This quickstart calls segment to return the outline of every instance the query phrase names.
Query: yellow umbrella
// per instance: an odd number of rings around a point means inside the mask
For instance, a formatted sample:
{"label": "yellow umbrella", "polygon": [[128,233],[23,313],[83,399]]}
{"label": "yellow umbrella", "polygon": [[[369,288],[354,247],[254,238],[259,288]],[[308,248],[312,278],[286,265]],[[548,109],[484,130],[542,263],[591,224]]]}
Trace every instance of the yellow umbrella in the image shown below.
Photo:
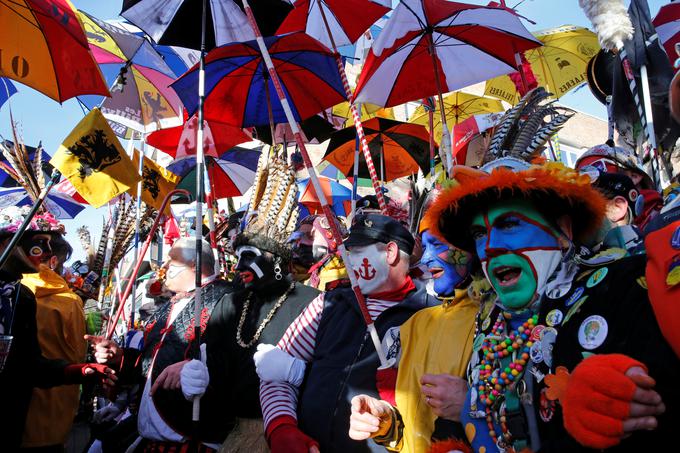
{"label": "yellow umbrella", "polygon": [[27,85],[60,102],[75,96],[89,94],[110,95],[101,73],[91,53],[81,24],[69,0],[14,0],[9,2],[0,2],[0,46],[2,50],[0,69],[0,76],[7,77]]}
{"label": "yellow umbrella", "polygon": [[[375,117],[379,117],[389,119],[395,119],[391,108],[385,108],[372,104],[365,103],[367,104],[361,104],[361,109],[360,113],[362,121],[364,121]],[[346,118],[345,125],[346,127],[348,120],[353,126],[353,122],[351,116],[349,104],[348,102],[344,102],[337,105],[332,108],[332,114],[337,117]]]}
{"label": "yellow umbrella", "polygon": [[[474,115],[488,113],[500,112],[504,110],[503,104],[499,100],[461,92],[454,92],[444,96],[444,107],[448,126],[452,127],[457,124]],[[408,122],[423,125],[429,129],[429,113],[424,105],[419,105]],[[441,115],[437,114],[433,116],[434,133],[434,137],[441,137],[442,132],[441,121]]]}
{"label": "yellow umbrella", "polygon": [[[583,27],[567,25],[556,28],[537,32],[533,35],[545,45],[524,52],[524,54],[539,85],[555,95],[558,99],[569,91],[587,81],[586,70],[588,62],[600,49],[596,34]],[[521,96],[511,78],[505,75],[487,81],[484,95],[501,99],[511,104],[517,103]]]}

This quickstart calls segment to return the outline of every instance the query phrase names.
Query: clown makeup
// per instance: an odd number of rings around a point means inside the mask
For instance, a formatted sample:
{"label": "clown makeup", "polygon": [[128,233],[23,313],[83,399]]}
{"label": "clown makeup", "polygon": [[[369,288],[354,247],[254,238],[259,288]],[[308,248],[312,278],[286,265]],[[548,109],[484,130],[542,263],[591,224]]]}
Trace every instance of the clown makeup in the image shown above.
{"label": "clown makeup", "polygon": [[551,226],[549,222],[530,202],[523,200],[511,200],[491,205],[487,211],[480,213],[473,219],[471,228],[476,250],[487,278],[497,293],[500,302],[507,310],[517,310],[527,307],[537,296],[542,294],[547,280],[557,268],[562,258],[562,251],[560,245],[560,234]]}
{"label": "clown makeup", "polygon": [[21,240],[21,245],[27,257],[36,268],[40,265],[41,262],[51,254],[51,249],[50,245],[51,235],[44,233],[45,234],[38,233],[36,234],[28,235]]}
{"label": "clown makeup", "polygon": [[420,262],[427,267],[432,276],[434,284],[434,291],[440,297],[448,297],[453,295],[455,288],[469,275],[469,265],[471,261],[469,254],[461,250],[448,245],[435,237],[428,231],[423,231],[422,236],[423,255]]}
{"label": "clown makeup", "polygon": [[364,295],[369,296],[379,291],[383,287],[389,276],[389,266],[387,263],[387,252],[383,244],[372,244],[367,246],[353,247],[349,250],[349,256],[350,266],[356,276],[359,287]]}
{"label": "clown makeup", "polygon": [[235,271],[239,274],[240,279],[246,288],[262,286],[269,281],[274,279],[275,267],[272,256],[253,246],[244,245],[236,248],[236,255],[238,260],[235,267]]}

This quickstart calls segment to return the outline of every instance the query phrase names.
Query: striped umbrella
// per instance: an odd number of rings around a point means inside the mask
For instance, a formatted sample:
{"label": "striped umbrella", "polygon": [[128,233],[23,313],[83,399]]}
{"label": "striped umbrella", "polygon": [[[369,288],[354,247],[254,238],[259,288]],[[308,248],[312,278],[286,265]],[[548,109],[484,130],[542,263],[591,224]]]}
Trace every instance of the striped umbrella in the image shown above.
{"label": "striped umbrella", "polygon": [[[400,122],[376,117],[363,123],[365,133],[372,159],[376,163],[378,174],[382,174],[381,180],[388,181],[413,174],[417,174],[420,168],[425,174],[430,168],[429,134],[425,127],[420,125]],[[352,176],[356,143],[356,127],[349,127],[334,133],[325,154],[324,159],[348,176]],[[361,159],[359,167],[359,177],[366,178],[370,177],[365,161]]]}
{"label": "striped umbrella", "polygon": [[[325,197],[331,205],[334,213],[339,216],[347,216],[351,208],[352,190],[342,185],[338,181],[324,176],[320,176],[319,181]],[[318,214],[322,213],[321,204],[310,182],[309,178],[298,181],[299,196],[298,200],[300,205],[304,206],[308,210],[310,214]]]}
{"label": "striped umbrella", "polygon": [[[84,209],[85,207],[66,194],[52,191],[48,194],[43,206],[57,219],[72,219]],[[29,195],[24,188],[18,187],[12,188],[0,188],[0,208],[5,208],[11,206],[33,206],[35,202]]]}

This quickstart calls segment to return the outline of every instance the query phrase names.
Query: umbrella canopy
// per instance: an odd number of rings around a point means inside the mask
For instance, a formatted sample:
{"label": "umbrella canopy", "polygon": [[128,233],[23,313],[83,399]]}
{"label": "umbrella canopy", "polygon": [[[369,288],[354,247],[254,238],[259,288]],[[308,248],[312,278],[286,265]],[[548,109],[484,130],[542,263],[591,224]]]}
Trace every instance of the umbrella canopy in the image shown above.
{"label": "umbrella canopy", "polygon": [[16,87],[9,79],[0,77],[0,107],[13,95],[17,93]]}
{"label": "umbrella canopy", "polygon": [[[334,213],[339,216],[347,216],[351,208],[352,190],[344,186],[335,180],[324,176],[320,176],[319,181],[324,194],[329,203],[332,207]],[[298,181],[299,196],[298,200],[300,205],[304,206],[308,210],[310,214],[322,213],[321,204],[314,190],[309,178]]]}
{"label": "umbrella canopy", "polygon": [[[449,94],[444,97],[444,108],[447,121],[447,124],[454,125],[458,124],[470,117],[476,115],[486,113],[500,112],[504,110],[502,103],[498,100],[462,92],[455,92]],[[429,129],[429,114],[428,107],[424,105],[419,105],[409,120],[411,123],[423,125]],[[433,119],[434,131],[436,137],[441,136],[442,131],[441,116],[435,114]]]}
{"label": "umbrella canopy", "polygon": [[[156,43],[195,49],[200,49],[201,43],[202,1],[174,0],[159,1],[155,0],[124,0],[120,15],[146,32]],[[238,42],[256,39],[243,10],[243,3],[238,0],[209,0],[207,4],[205,44],[207,49],[233,42]],[[272,36],[293,7],[285,0],[259,0],[251,2],[251,8],[261,32],[265,36]]]}
{"label": "umbrella canopy", "polygon": [[[218,199],[243,195],[252,185],[261,151],[236,147],[218,156],[220,158],[208,157],[207,166],[211,184],[213,197]],[[196,162],[194,157],[190,157],[176,161],[168,166],[168,170],[183,178],[177,186],[190,191],[196,186]]]}
{"label": "umbrella canopy", "polygon": [[0,65],[0,75],[23,83],[59,102],[84,94],[96,94],[108,97],[109,92],[99,69],[89,49],[83,30],[74,10],[68,0],[14,0],[10,2],[0,2],[0,39],[3,57],[7,64]]}
{"label": "umbrella canopy", "polygon": [[[587,66],[590,59],[600,50],[597,35],[586,28],[566,25],[558,28],[536,32],[535,36],[544,46],[525,51],[524,55],[537,82],[538,86],[542,86],[559,98],[573,89],[587,82]],[[487,81],[485,89],[485,95],[490,96],[504,100],[514,105],[518,102],[521,96],[517,89],[517,85],[507,74]]]}
{"label": "umbrella canopy", "polygon": [[662,6],[652,22],[655,28],[659,38],[671,62],[674,63],[678,56],[675,50],[675,45],[680,42],[680,3],[673,2]]}
{"label": "umbrella canopy", "polygon": [[468,159],[469,154],[468,152],[469,146],[473,140],[477,138],[481,134],[494,127],[502,117],[502,113],[490,113],[488,114],[480,114],[471,116],[453,127],[453,155],[459,165],[477,166],[481,165],[484,155],[478,156],[472,156]]}
{"label": "umbrella canopy", "polygon": [[[86,207],[76,201],[72,197],[60,192],[50,192],[44,202],[44,206],[56,219],[72,219]],[[11,206],[33,206],[35,202],[28,194],[24,188],[18,187],[13,188],[0,188],[0,208],[5,208]]]}
{"label": "umbrella canopy", "polygon": [[[179,159],[196,154],[197,136],[196,131],[198,124],[198,116],[194,115],[181,126],[158,130],[147,136],[146,143],[166,153],[174,158]],[[204,121],[204,147],[206,156],[218,157],[219,154],[237,145],[252,140],[241,128],[214,121]]]}
{"label": "umbrella canopy", "polygon": [[[352,44],[378,19],[390,10],[391,0],[297,0],[293,3],[295,8],[288,15],[278,30],[278,35],[297,31],[304,31],[330,48]],[[329,37],[329,30],[333,37],[333,43]]]}
{"label": "umbrella canopy", "polygon": [[[371,154],[379,174],[384,173],[383,181],[389,181],[413,174],[417,174],[420,167],[424,173],[428,171],[430,166],[429,133],[423,126],[395,121],[381,118],[373,118],[363,123],[364,129]],[[354,162],[356,130],[353,126],[334,133],[323,158],[348,176],[352,175]],[[365,161],[362,156],[359,167],[359,177],[366,178],[370,177]]]}
{"label": "umbrella canopy", "polygon": [[440,0],[402,0],[394,10],[386,25],[373,45],[357,84],[355,100],[362,103],[368,102],[387,107],[418,99],[459,89],[517,69],[516,54],[540,45],[515,15],[505,9]]}
{"label": "umbrella canopy", "polygon": [[[360,116],[363,121],[376,117],[380,117],[390,119],[395,119],[393,110],[389,108],[385,108],[369,103],[361,104]],[[349,102],[344,102],[333,107],[332,111],[333,115],[346,119],[345,124],[352,119]]]}
{"label": "umbrella canopy", "polygon": [[[315,142],[320,143],[328,139],[337,130],[333,125],[320,115],[315,115],[299,123],[304,141],[307,143]],[[294,136],[288,124],[277,124],[275,130],[275,137],[276,143],[283,143],[284,141],[293,142]],[[271,128],[262,126],[255,128],[254,138],[268,144],[273,144],[271,136]]]}
{"label": "umbrella canopy", "polygon": [[[287,123],[284,112],[255,40],[218,47],[207,54],[205,66],[206,70],[205,85],[206,90],[205,119],[215,118],[226,123],[241,127],[258,126],[270,124],[268,105],[271,105],[274,124]],[[282,84],[297,122],[308,118],[344,100],[344,90],[335,60],[331,52],[317,41],[303,33],[294,33],[286,35],[263,38]],[[172,84],[190,114],[194,114],[198,107],[198,95],[196,89],[200,72],[196,66]]]}
{"label": "umbrella canopy", "polygon": [[169,86],[176,78],[175,74],[162,57],[146,39],[114,25],[100,20],[81,12],[80,17],[84,26],[90,47],[108,82],[112,85],[116,84],[112,90],[111,99],[105,99],[103,103],[101,98],[94,96],[80,97],[81,102],[89,108],[101,105],[100,109],[108,119],[137,131],[147,132],[179,124],[181,102],[174,91]]}

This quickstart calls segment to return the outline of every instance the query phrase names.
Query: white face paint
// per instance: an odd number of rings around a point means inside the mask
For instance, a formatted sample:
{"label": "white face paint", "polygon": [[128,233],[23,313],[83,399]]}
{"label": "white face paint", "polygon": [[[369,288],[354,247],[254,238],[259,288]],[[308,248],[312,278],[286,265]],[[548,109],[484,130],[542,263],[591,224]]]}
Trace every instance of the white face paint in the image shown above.
{"label": "white face paint", "polygon": [[173,279],[175,278],[188,268],[187,266],[178,265],[170,264],[166,272],[166,278],[169,279]]}
{"label": "white face paint", "polygon": [[387,263],[387,254],[386,250],[380,251],[377,244],[373,244],[368,246],[358,247],[352,247],[349,253],[350,266],[356,276],[359,287],[364,295],[369,296],[374,293],[378,292],[377,290],[382,287],[387,280],[389,275],[389,266]]}

